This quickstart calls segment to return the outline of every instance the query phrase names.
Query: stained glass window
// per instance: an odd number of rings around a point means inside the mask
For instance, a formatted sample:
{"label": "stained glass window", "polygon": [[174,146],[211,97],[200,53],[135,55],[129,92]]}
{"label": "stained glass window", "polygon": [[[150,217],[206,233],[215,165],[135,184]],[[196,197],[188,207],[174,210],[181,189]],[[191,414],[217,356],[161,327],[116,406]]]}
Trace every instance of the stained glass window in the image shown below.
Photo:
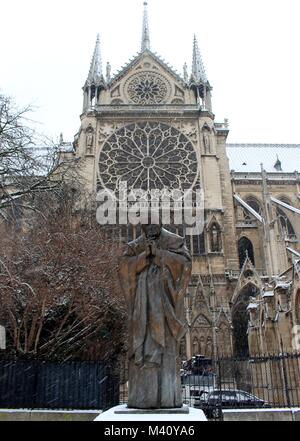
{"label": "stained glass window", "polygon": [[183,191],[193,188],[198,181],[198,164],[196,151],[188,138],[178,130],[166,124],[157,122],[139,122],[124,127],[118,130],[108,138],[101,149],[99,161],[99,175],[101,187],[118,193],[119,182],[127,182],[128,189],[141,189],[145,191],[168,189],[168,191],[175,189]]}
{"label": "stained glass window", "polygon": [[161,75],[151,72],[145,72],[134,75],[129,81],[125,88],[128,96],[130,100],[136,104],[145,105],[159,104],[165,102],[169,94],[168,82]]}

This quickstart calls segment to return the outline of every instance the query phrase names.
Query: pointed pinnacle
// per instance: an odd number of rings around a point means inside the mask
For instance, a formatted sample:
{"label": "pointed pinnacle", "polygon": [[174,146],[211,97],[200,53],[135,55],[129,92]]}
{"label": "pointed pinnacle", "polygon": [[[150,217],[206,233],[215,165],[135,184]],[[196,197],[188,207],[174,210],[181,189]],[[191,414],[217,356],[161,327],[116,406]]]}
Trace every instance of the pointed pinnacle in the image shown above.
{"label": "pointed pinnacle", "polygon": [[142,38],[141,51],[143,52],[146,50],[150,50],[150,33],[149,29],[148,12],[147,8],[148,4],[146,0],[144,3],[144,12],[143,21]]}
{"label": "pointed pinnacle", "polygon": [[186,61],[183,67],[183,74],[184,80],[187,84],[188,82],[188,69]]}
{"label": "pointed pinnacle", "polygon": [[102,64],[100,46],[100,36],[98,33],[94,52],[92,60],[88,77],[88,82],[97,84],[102,76]]}
{"label": "pointed pinnacle", "polygon": [[196,81],[200,81],[207,82],[207,78],[204,66],[199,48],[198,43],[196,36],[195,34],[194,36],[193,51],[193,57],[192,74],[194,78]]}

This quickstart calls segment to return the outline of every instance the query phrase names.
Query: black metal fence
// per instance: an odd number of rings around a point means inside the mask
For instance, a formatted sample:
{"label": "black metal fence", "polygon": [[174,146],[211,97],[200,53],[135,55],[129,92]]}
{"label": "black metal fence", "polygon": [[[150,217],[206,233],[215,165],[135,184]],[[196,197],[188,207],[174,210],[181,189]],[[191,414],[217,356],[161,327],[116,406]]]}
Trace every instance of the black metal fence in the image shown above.
{"label": "black metal fence", "polygon": [[110,369],[104,363],[82,362],[68,362],[62,363],[22,360],[0,360],[0,407],[8,409],[20,408],[41,409],[76,409],[105,410],[119,404],[119,377],[113,374]]}
{"label": "black metal fence", "polygon": [[203,409],[209,418],[222,418],[222,409],[261,408],[271,408],[300,407],[300,353],[293,354],[280,354],[246,358],[220,358],[214,361],[202,372],[182,371],[182,385],[184,402],[190,406]]}
{"label": "black metal fence", "polygon": [[[221,418],[223,409],[287,407],[300,407],[300,353],[269,355],[247,358],[221,358],[202,364],[204,369],[193,369],[190,365],[181,372],[182,391],[184,403],[192,407],[201,408],[211,420]],[[128,372],[126,359],[119,363],[113,370],[104,363],[86,362],[68,362],[62,363],[20,360],[0,360],[0,408],[63,409],[87,409],[106,410],[116,405],[126,403],[128,396]]]}

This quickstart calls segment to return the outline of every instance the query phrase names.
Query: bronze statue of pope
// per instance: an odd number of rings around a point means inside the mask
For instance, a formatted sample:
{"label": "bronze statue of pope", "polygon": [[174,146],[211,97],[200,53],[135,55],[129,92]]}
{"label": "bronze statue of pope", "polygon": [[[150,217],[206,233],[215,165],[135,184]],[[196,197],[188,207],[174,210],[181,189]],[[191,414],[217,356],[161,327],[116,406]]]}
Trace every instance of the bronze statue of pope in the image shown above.
{"label": "bronze statue of pope", "polygon": [[129,390],[128,407],[139,409],[169,409],[182,407],[182,394],[181,389],[179,352],[180,342],[187,330],[184,305],[184,299],[191,273],[191,257],[183,238],[166,230],[159,225],[144,225],[142,236],[128,244],[120,265],[120,278],[128,306],[129,320]]}

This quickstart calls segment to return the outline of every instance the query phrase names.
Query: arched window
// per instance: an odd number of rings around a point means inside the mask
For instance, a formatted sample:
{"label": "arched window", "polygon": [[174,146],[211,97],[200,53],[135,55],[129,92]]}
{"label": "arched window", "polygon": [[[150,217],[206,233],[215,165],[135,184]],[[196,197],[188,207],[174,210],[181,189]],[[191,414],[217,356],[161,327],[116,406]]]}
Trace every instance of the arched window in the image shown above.
{"label": "arched window", "polygon": [[248,284],[242,289],[233,305],[232,312],[233,338],[234,354],[238,357],[244,357],[249,355],[248,332],[248,321],[249,321],[247,308],[251,297],[255,297],[259,294],[259,290],[256,286],[252,284]]}
{"label": "arched window", "polygon": [[286,197],[283,196],[283,197],[278,198],[280,201],[289,205],[291,205],[291,201]]}
{"label": "arched window", "polygon": [[255,267],[254,251],[252,242],[247,238],[246,237],[242,237],[238,242],[238,250],[239,256],[240,268],[242,268],[245,261],[248,256],[252,263]]}
{"label": "arched window", "polygon": [[[261,214],[262,211],[261,206],[257,199],[253,197],[248,197],[245,202],[253,209],[259,214]],[[248,210],[244,209],[244,218],[245,222],[249,222],[250,223],[256,220],[255,218]]]}
{"label": "arched window", "polygon": [[285,213],[281,208],[277,207],[277,215],[279,219],[281,231],[283,235],[284,235],[291,239],[297,237],[295,233],[295,231],[290,221]]}
{"label": "arched window", "polygon": [[91,106],[95,106],[96,104],[96,88],[93,84],[91,87]]}
{"label": "arched window", "polygon": [[192,251],[193,256],[197,256],[202,255],[205,253],[205,246],[204,233],[200,234],[202,235],[196,235],[192,236],[193,250]]}
{"label": "arched window", "polygon": [[258,213],[260,214],[261,212],[261,206],[259,202],[256,198],[252,197],[248,197],[246,200],[246,203]]}

